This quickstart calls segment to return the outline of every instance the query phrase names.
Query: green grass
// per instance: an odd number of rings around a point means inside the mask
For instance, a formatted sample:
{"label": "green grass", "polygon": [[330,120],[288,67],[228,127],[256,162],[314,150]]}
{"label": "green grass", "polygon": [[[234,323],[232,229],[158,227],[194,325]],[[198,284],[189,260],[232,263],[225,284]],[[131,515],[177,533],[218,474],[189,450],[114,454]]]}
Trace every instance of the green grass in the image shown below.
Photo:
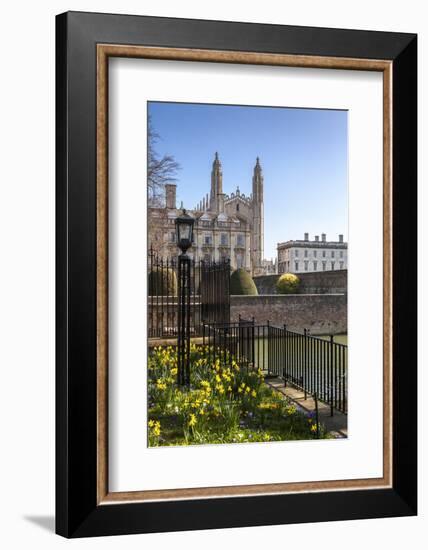
{"label": "green grass", "polygon": [[[308,418],[300,413],[296,413],[296,418],[290,419],[268,414],[262,420],[258,417],[246,417],[239,424],[224,432],[222,423],[211,422],[210,427],[202,432],[194,431],[191,441],[185,437],[179,415],[162,415],[152,411],[149,417],[160,421],[162,428],[162,434],[158,445],[165,446],[179,446],[193,444],[214,444],[243,443],[277,441],[305,440],[314,438],[314,433],[308,433]],[[323,434],[321,438],[327,438],[327,434]]]}

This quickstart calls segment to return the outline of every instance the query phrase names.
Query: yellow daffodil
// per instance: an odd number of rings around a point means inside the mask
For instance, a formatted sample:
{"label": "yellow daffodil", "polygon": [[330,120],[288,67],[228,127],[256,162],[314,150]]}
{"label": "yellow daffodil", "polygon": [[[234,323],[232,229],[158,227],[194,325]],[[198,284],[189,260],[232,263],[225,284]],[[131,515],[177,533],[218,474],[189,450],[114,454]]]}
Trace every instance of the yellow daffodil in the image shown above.
{"label": "yellow daffodil", "polygon": [[149,419],[148,425],[152,434],[157,437],[159,437],[161,432],[161,426],[160,421],[155,420],[157,421],[151,419],[150,421]]}
{"label": "yellow daffodil", "polygon": [[167,386],[165,382],[162,381],[162,379],[158,379],[156,383],[158,389],[162,391],[165,390]]}

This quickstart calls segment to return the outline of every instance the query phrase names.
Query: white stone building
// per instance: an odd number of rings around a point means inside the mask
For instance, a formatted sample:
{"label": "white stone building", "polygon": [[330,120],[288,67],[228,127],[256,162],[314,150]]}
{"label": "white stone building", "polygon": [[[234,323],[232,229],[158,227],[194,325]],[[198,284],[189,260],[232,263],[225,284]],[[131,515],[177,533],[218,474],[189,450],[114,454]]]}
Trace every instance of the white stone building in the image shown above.
{"label": "white stone building", "polygon": [[296,273],[338,270],[347,269],[347,243],[343,241],[343,235],[339,235],[338,241],[327,241],[326,234],[321,234],[321,241],[317,235],[312,242],[309,238],[309,234],[305,232],[303,240],[292,240],[277,244],[277,253],[278,273]]}

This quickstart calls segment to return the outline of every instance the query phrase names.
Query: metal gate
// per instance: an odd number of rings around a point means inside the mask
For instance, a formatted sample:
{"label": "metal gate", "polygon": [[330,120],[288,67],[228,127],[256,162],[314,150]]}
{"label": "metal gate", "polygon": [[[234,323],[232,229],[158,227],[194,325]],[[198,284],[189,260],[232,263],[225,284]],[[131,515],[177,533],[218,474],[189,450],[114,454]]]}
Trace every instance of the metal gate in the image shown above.
{"label": "metal gate", "polygon": [[200,261],[200,291],[201,317],[202,323],[230,323],[230,260],[225,259],[218,262],[212,262]]}
{"label": "metal gate", "polygon": [[[190,319],[190,332],[191,336],[202,336],[202,321],[214,323],[228,323],[230,319],[230,301],[229,292],[230,270],[230,260],[223,260],[216,262],[196,261],[192,259],[190,263],[190,287],[189,300],[185,307],[189,309],[187,318]],[[176,337],[178,333],[178,308],[179,282],[178,263],[177,258],[163,258],[150,248],[148,255],[148,338],[168,338]]]}

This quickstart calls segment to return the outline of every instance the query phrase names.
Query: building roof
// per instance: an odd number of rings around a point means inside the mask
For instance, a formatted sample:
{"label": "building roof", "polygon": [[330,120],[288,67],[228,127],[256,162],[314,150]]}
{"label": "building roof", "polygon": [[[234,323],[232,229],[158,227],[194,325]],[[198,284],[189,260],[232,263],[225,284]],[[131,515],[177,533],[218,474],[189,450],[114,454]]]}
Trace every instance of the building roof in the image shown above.
{"label": "building roof", "polygon": [[332,241],[328,241],[292,240],[280,243],[277,243],[277,249],[293,248],[297,247],[304,248],[328,248],[347,249],[348,247],[348,242]]}

